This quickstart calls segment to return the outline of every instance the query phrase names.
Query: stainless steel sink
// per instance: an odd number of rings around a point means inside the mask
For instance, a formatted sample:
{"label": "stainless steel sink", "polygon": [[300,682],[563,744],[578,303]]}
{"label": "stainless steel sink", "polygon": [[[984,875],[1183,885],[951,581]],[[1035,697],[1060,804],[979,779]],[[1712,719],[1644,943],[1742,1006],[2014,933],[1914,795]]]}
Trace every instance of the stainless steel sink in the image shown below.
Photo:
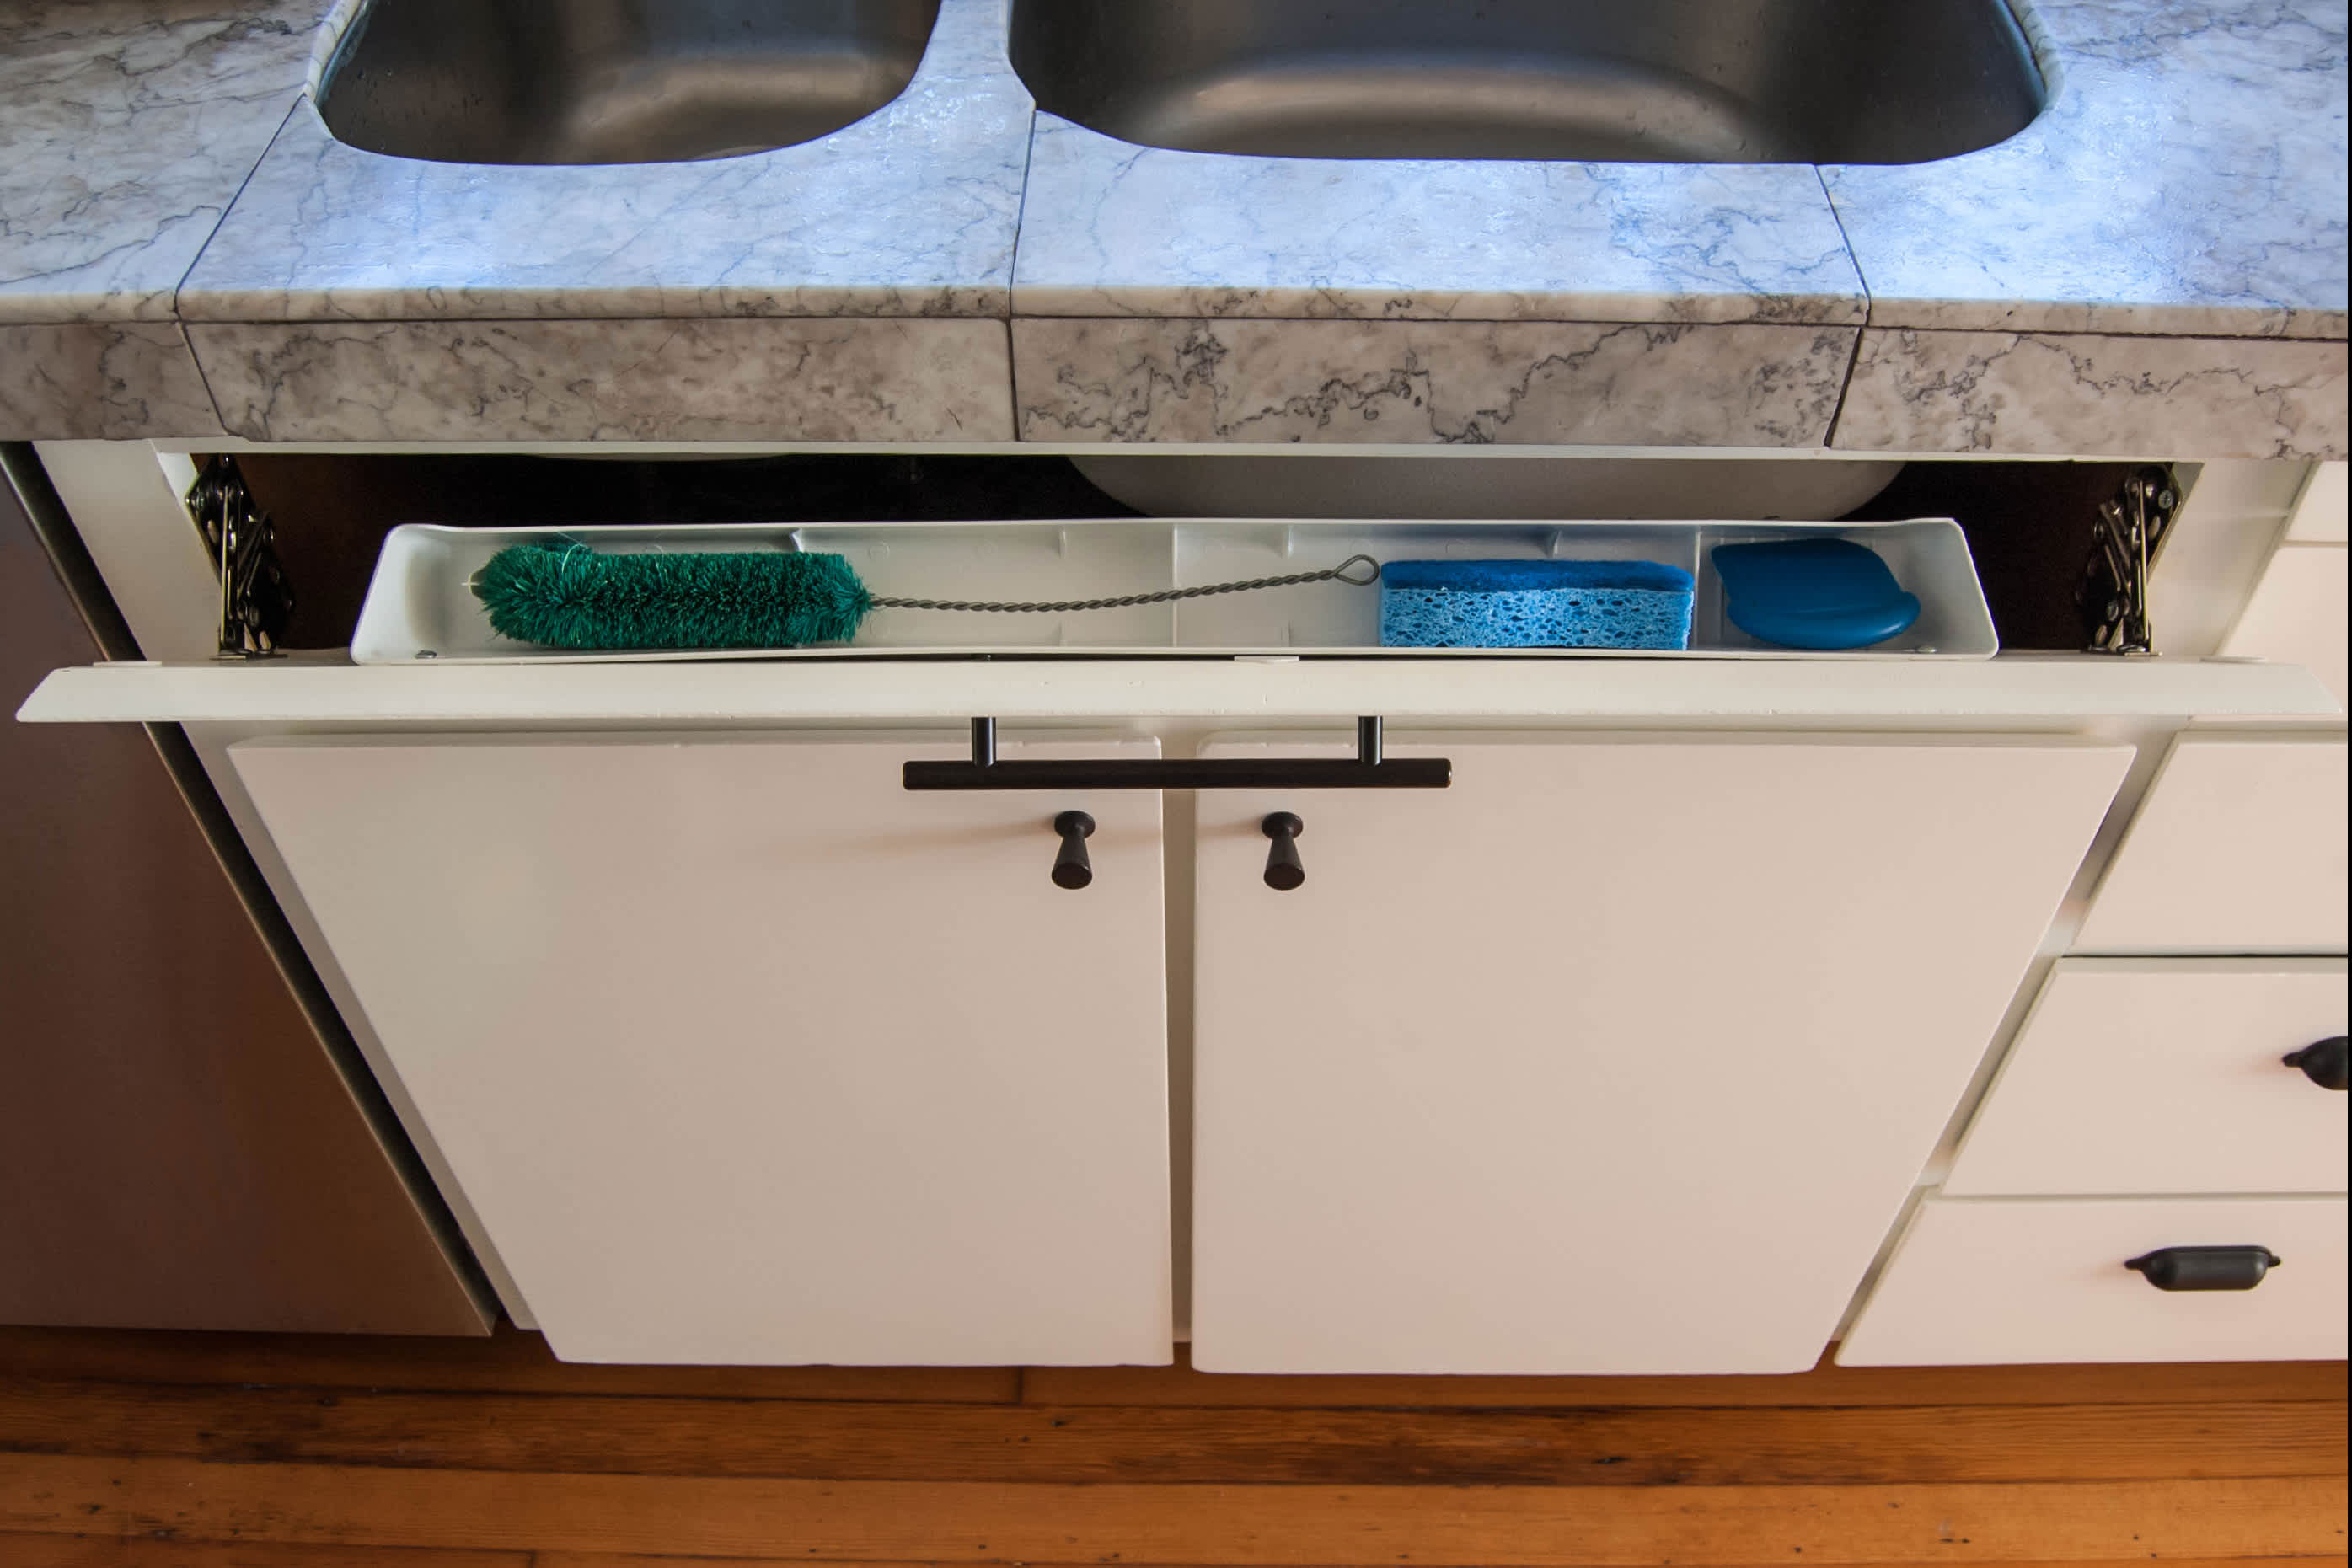
{"label": "stainless steel sink", "polygon": [[326,73],[319,108],[337,139],[367,151],[425,160],[506,164],[602,164],[713,159],[814,141],[890,103],[912,79],[937,17],[939,0],[373,0],[341,40]]}
{"label": "stainless steel sink", "polygon": [[1014,0],[1012,59],[1043,109],[1132,143],[1189,151],[1329,158],[1521,159],[1700,162],[1915,163],[1972,151],[2011,137],[2038,115],[2046,93],[2025,37],[2004,0]]}

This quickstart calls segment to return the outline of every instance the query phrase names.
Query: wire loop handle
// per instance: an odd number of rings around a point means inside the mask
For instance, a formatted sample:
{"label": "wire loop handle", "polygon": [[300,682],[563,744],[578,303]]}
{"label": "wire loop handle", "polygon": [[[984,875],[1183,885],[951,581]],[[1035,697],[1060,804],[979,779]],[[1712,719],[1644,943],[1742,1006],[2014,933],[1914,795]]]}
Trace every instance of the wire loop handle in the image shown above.
{"label": "wire loop handle", "polygon": [[[876,596],[871,600],[874,607],[955,612],[1064,612],[1145,605],[1223,594],[1332,580],[1358,587],[1369,587],[1380,580],[1381,564],[1370,555],[1357,554],[1328,570],[1102,599],[1054,601],[982,601],[915,599]],[[1348,575],[1360,567],[1370,567],[1370,575]]]}

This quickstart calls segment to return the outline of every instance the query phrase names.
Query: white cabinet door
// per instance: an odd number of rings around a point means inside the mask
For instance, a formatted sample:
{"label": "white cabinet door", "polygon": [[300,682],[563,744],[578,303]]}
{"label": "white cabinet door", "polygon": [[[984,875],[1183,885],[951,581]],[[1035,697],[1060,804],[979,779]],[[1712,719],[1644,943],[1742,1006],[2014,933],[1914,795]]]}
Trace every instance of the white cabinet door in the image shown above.
{"label": "white cabinet door", "polygon": [[[375,1032],[557,1353],[572,1360],[718,1363],[1164,1363],[1171,1355],[1161,853],[1157,795],[908,794],[898,778],[904,758],[965,755],[962,747],[832,737],[361,738],[250,742],[232,759]],[[1076,806],[1095,816],[1092,886],[1066,892],[1051,882],[1056,812]],[[1004,747],[1006,756],[1151,754],[1140,745]]]}
{"label": "white cabinet door", "polygon": [[2084,953],[2342,953],[2347,942],[2347,745],[2342,737],[2276,737],[2189,734],[2176,741],[2106,873],[2075,944]]}
{"label": "white cabinet door", "polygon": [[[1813,1365],[1952,1113],[2125,773],[2128,750],[2057,741],[1648,737],[1550,738],[1461,735],[1390,750],[1454,758],[1451,789],[1202,794],[1198,810],[1193,1359],[1207,1370],[1276,1372],[1768,1373]],[[1263,817],[1297,812],[1306,883],[1287,893],[1265,885]]]}

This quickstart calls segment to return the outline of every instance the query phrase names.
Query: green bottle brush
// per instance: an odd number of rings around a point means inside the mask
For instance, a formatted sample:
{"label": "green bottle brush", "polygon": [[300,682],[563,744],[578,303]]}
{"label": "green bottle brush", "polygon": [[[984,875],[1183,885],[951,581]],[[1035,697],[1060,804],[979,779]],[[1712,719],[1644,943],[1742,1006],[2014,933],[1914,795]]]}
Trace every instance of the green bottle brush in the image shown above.
{"label": "green bottle brush", "polygon": [[878,596],[869,591],[843,556],[832,553],[778,551],[742,553],[646,552],[601,553],[572,541],[551,540],[501,549],[470,581],[497,632],[517,642],[572,651],[777,649],[849,642],[871,611],[880,609],[1044,613],[1118,608],[1331,580],[1365,588],[1379,581],[1381,567],[1372,557],[1359,554],[1328,570],[1109,598],[1036,602],[954,601]]}

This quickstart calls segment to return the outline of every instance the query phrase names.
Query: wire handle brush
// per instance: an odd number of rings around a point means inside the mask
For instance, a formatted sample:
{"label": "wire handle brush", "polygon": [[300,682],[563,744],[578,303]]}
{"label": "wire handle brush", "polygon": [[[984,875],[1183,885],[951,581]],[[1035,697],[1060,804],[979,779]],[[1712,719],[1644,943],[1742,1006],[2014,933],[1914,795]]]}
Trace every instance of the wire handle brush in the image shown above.
{"label": "wire handle brush", "polygon": [[1380,580],[1381,566],[1371,556],[1354,555],[1333,569],[1116,597],[1055,601],[987,601],[877,596],[869,591],[842,555],[820,552],[692,553],[601,553],[572,541],[551,540],[501,549],[470,581],[497,632],[517,642],[573,651],[686,650],[787,648],[850,641],[874,609],[1026,613],[1070,612],[1134,606],[1325,581],[1368,588]]}

